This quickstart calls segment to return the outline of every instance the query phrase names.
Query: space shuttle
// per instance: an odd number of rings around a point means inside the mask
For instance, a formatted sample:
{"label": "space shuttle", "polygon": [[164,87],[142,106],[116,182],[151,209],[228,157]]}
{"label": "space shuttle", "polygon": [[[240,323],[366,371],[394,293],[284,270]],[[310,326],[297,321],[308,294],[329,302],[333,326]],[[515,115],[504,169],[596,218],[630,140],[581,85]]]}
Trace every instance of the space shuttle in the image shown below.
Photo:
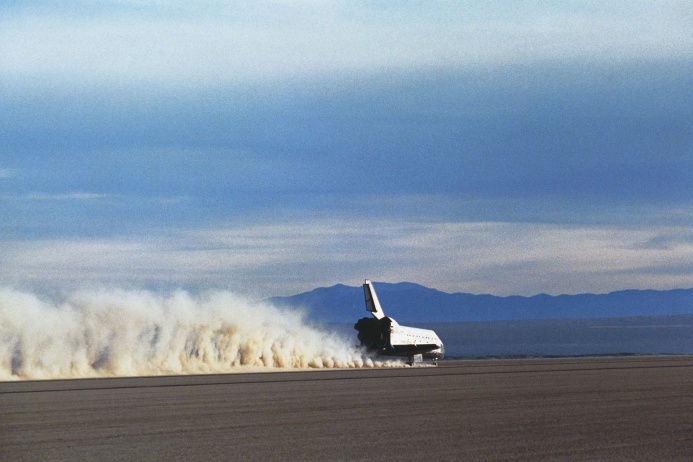
{"label": "space shuttle", "polygon": [[407,357],[410,365],[423,360],[423,358],[432,359],[434,364],[444,357],[444,344],[433,330],[402,326],[393,319],[385,315],[379,301],[376,293],[370,280],[366,279],[363,285],[366,308],[371,314],[373,318],[363,317],[353,326],[358,332],[358,338],[363,346],[370,351],[380,355]]}

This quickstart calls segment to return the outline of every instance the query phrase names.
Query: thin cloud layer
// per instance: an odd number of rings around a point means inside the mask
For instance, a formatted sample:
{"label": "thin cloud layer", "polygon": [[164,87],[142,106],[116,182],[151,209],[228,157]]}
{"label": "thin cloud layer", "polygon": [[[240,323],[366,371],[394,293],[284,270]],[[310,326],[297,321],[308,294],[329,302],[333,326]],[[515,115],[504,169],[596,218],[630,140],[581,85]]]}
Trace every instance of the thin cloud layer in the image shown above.
{"label": "thin cloud layer", "polygon": [[687,227],[629,229],[604,226],[587,227],[520,223],[456,223],[348,222],[324,220],[313,222],[186,231],[168,235],[126,240],[88,239],[54,240],[27,242],[5,242],[0,248],[1,261],[0,280],[55,288],[78,287],[92,283],[144,287],[159,286],[163,280],[169,287],[184,286],[201,288],[222,287],[259,297],[290,293],[339,282],[355,284],[365,275],[375,274],[384,281],[413,280],[445,291],[456,292],[461,288],[474,293],[513,294],[606,292],[627,288],[669,289],[686,285],[693,273],[690,262],[693,257],[693,235]]}
{"label": "thin cloud layer", "polygon": [[569,6],[538,6],[519,3],[500,5],[484,3],[438,2],[427,4],[405,4],[398,8],[377,7],[362,3],[337,2],[299,3],[267,2],[252,8],[240,2],[221,9],[219,4],[195,5],[183,2],[170,8],[156,3],[133,4],[128,2],[104,8],[67,6],[43,11],[38,7],[8,13],[0,24],[0,68],[3,76],[11,78],[34,78],[115,84],[144,82],[191,86],[350,73],[379,73],[395,70],[521,64],[530,65],[545,61],[591,62],[600,65],[633,62],[691,59],[693,46],[685,13],[691,9],[681,2],[628,2],[605,5],[580,3]]}

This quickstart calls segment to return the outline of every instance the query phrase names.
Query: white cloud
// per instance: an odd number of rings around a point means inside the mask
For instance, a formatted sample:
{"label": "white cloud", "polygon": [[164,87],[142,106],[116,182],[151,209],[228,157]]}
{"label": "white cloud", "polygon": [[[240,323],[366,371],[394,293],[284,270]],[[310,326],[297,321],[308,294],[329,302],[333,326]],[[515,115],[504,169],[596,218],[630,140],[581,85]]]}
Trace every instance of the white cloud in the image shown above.
{"label": "white cloud", "polygon": [[506,223],[431,223],[324,220],[308,222],[187,231],[135,239],[89,239],[6,242],[0,244],[0,279],[8,283],[39,285],[66,288],[90,283],[163,285],[167,286],[227,288],[256,297],[297,293],[317,287],[341,283],[355,285],[365,277],[391,282],[412,281],[450,292],[460,291],[506,295],[514,294],[604,292],[629,288],[664,289],[689,286],[693,272],[693,238],[688,227],[626,229],[606,226],[574,227],[540,224]]}
{"label": "white cloud", "polygon": [[116,196],[113,195],[96,193],[78,192],[71,192],[69,193],[52,194],[38,193],[32,193],[23,197],[22,199],[42,201],[64,201],[77,200],[81,201],[88,200],[94,200],[103,199]]}
{"label": "white cloud", "polygon": [[17,175],[17,170],[13,169],[5,168],[0,168],[0,179],[6,179],[14,177]]}
{"label": "white cloud", "polygon": [[489,6],[440,2],[427,6],[380,9],[371,6],[338,2],[317,2],[293,4],[273,2],[252,6],[242,4],[224,9],[211,4],[200,7],[184,1],[176,5],[182,13],[170,14],[147,1],[154,10],[147,15],[133,9],[129,14],[52,14],[10,15],[0,22],[0,68],[5,76],[12,78],[39,77],[94,82],[144,81],[195,86],[216,83],[229,83],[328,74],[375,72],[391,69],[450,68],[465,66],[529,63],[546,60],[606,63],[660,59],[690,59],[693,54],[693,40],[688,23],[681,16],[681,3],[628,3],[615,8],[588,6],[567,13],[565,8],[519,6],[502,10]]}

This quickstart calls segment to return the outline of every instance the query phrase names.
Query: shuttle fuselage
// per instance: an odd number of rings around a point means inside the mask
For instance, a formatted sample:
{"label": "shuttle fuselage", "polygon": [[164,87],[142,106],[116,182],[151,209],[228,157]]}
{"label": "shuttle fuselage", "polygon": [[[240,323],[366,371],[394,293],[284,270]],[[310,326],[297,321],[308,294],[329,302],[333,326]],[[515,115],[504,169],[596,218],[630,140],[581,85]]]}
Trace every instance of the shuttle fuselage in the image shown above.
{"label": "shuttle fuselage", "polygon": [[444,357],[444,344],[433,330],[404,326],[399,325],[394,319],[385,316],[371,281],[366,280],[363,286],[367,312],[371,312],[372,318],[365,317],[359,320],[354,327],[358,332],[358,337],[362,345],[371,351],[381,355],[398,356],[404,356],[408,358],[411,365],[417,357],[433,359],[435,363]]}

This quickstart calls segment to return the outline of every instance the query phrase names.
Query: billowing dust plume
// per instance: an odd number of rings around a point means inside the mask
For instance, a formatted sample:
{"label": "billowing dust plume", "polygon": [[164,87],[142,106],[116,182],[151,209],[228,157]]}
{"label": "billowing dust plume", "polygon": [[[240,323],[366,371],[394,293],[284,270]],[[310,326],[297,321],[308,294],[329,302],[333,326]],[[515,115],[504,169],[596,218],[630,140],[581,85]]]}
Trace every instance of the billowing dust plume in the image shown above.
{"label": "billowing dust plume", "polygon": [[146,291],[119,290],[107,289],[75,292],[60,300],[47,300],[32,293],[0,287],[0,380],[211,373],[242,371],[255,367],[276,368],[329,368],[370,367],[397,363],[376,363],[348,340],[306,324],[301,313],[274,307],[266,303],[251,303],[229,292],[218,291],[195,295],[181,290],[166,296]]}

